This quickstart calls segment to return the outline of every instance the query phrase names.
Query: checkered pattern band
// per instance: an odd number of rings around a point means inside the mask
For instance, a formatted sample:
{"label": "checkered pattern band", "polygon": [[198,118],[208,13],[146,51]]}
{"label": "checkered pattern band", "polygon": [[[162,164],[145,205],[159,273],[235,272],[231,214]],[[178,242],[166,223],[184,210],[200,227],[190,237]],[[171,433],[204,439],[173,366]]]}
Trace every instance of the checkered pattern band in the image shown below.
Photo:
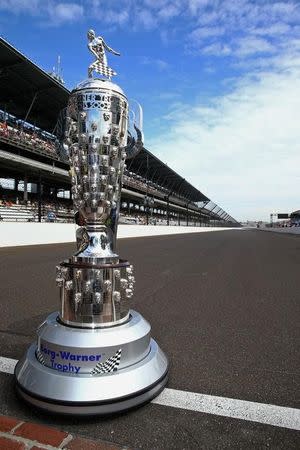
{"label": "checkered pattern band", "polygon": [[91,374],[100,374],[109,373],[117,370],[120,362],[122,349],[119,349],[116,353],[116,354],[109,358],[104,362],[102,363],[98,363],[95,368],[91,371]]}
{"label": "checkered pattern band", "polygon": [[111,77],[117,74],[116,73],[113,69],[98,61],[93,64],[93,70],[98,73],[110,78]]}
{"label": "checkered pattern band", "polygon": [[39,362],[43,365],[45,365],[45,361],[43,356],[41,352],[37,349],[35,353],[36,353],[36,357]]}

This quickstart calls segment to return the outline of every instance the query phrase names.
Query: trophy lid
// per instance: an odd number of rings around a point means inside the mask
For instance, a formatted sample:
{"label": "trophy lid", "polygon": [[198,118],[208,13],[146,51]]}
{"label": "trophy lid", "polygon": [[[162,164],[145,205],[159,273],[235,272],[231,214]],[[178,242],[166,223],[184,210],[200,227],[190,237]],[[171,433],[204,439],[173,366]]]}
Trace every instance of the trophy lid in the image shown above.
{"label": "trophy lid", "polygon": [[118,85],[114,83],[110,80],[106,79],[88,78],[77,85],[74,91],[89,89],[99,89],[112,90],[116,92],[125,96],[125,95],[122,89]]}

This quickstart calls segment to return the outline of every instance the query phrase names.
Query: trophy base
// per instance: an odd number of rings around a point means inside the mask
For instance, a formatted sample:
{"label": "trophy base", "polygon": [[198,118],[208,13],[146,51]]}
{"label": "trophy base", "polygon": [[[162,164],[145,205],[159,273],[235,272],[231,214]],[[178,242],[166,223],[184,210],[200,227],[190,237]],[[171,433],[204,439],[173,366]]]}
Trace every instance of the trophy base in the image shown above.
{"label": "trophy base", "polygon": [[[149,401],[162,391],[167,381],[168,371],[168,362],[166,357],[154,340],[150,338],[150,326],[141,315],[134,311],[130,311],[130,320],[122,325],[101,329],[79,329],[64,325],[57,321],[57,313],[51,314],[38,330],[38,344],[32,344],[25,355],[18,363],[15,370],[15,374],[18,394],[28,403],[49,413],[69,415],[104,415],[118,413],[136,407]],[[69,355],[68,363],[60,364],[59,355]],[[104,362],[95,365],[96,357],[103,356]],[[88,358],[88,362],[75,362],[84,358]],[[112,367],[115,363],[118,359],[118,367]],[[90,371],[90,364],[96,366]]]}

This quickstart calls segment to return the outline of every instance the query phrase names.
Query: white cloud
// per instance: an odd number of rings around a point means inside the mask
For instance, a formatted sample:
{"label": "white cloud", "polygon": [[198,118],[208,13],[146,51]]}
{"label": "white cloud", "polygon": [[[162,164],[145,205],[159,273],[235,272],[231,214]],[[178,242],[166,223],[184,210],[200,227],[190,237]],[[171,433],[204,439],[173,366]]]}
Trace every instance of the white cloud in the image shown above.
{"label": "white cloud", "polygon": [[260,53],[278,54],[290,39],[300,37],[300,29],[298,25],[300,20],[300,3],[295,1],[281,2],[277,1],[267,2],[251,0],[213,0],[208,3],[195,1],[190,2],[189,10],[191,14],[198,23],[197,27],[186,35],[187,42],[186,47],[189,53],[219,56],[223,57],[229,55],[236,60],[248,58]]}
{"label": "white cloud", "polygon": [[299,11],[295,2],[287,1],[289,2],[273,2],[275,3],[270,5],[270,10],[272,13],[282,17],[282,16],[286,16],[290,17],[296,13],[296,15]]}
{"label": "white cloud", "polygon": [[179,12],[181,11],[180,4],[175,2],[170,2],[170,3],[162,7],[158,12],[158,17],[163,20],[168,20],[173,18],[174,17],[178,16]]}
{"label": "white cloud", "polygon": [[220,20],[220,16],[218,11],[216,10],[212,10],[214,11],[206,11],[200,14],[197,18],[197,23],[202,25],[203,26],[217,25]]}
{"label": "white cloud", "polygon": [[39,19],[44,25],[60,25],[64,23],[73,23],[81,20],[84,14],[84,9],[82,5],[74,2],[58,2],[54,0],[4,0],[0,0],[0,10],[4,10],[12,14],[18,15],[23,14],[28,14]]}
{"label": "white cloud", "polygon": [[251,29],[249,31],[254,34],[259,35],[271,36],[272,35],[280,35],[288,33],[292,31],[292,30],[291,26],[285,23],[281,23],[280,22],[264,27],[259,27]]}
{"label": "white cloud", "polygon": [[211,197],[234,217],[240,219],[268,219],[271,211],[291,211],[299,208],[300,172],[300,131],[298,118],[300,107],[300,58],[286,57],[276,72],[261,72],[248,76],[239,82],[231,94],[215,98],[209,106],[198,104],[192,105],[177,103],[165,118],[167,122],[166,131],[158,137],[154,137],[145,144],[163,160],[172,162],[172,167]]}
{"label": "white cloud", "polygon": [[34,15],[38,14],[39,7],[41,6],[41,0],[34,0],[30,1],[26,0],[0,0],[0,10],[4,10],[9,11],[15,14],[26,13],[34,14]]}
{"label": "white cloud", "polygon": [[198,42],[199,40],[203,40],[207,38],[223,35],[225,31],[224,27],[216,26],[214,27],[200,27],[192,31],[188,37],[190,40]]}
{"label": "white cloud", "polygon": [[74,3],[58,3],[50,6],[49,9],[49,15],[51,20],[52,18],[52,22],[55,26],[56,22],[58,24],[69,22],[70,23],[80,21],[84,13],[84,10],[82,6]]}
{"label": "white cloud", "polygon": [[[295,0],[285,2],[277,1],[238,0],[111,0],[105,3],[101,0],[66,0],[60,2],[56,0],[0,0],[0,10],[8,11],[12,14],[29,14],[38,18],[39,22],[46,23],[49,18],[51,25],[55,23],[55,13],[57,24],[80,22],[83,17],[113,26],[124,27],[128,30],[143,30],[150,31],[158,28],[164,42],[170,38],[179,40],[188,39],[194,50],[197,43],[200,54],[202,49],[212,45],[225,44],[221,41],[225,35],[227,46],[234,47],[234,37],[249,39],[255,35],[265,39],[270,46],[275,44],[269,39],[282,41],[290,34],[299,35],[300,31],[297,26],[300,20],[300,3]],[[223,54],[222,50],[219,54]]]}
{"label": "white cloud", "polygon": [[215,4],[216,3],[212,0],[188,0],[187,2],[187,6],[189,10],[192,15],[196,15],[199,11],[200,10],[209,5],[209,1],[211,4]]}
{"label": "white cloud", "polygon": [[120,26],[124,25],[128,22],[129,18],[129,12],[125,10],[117,11],[112,10],[108,10],[107,12],[106,10],[103,19],[105,22],[111,25],[120,25]]}
{"label": "white cloud", "polygon": [[144,57],[140,60],[143,65],[147,65],[156,67],[158,70],[162,71],[166,70],[171,66],[167,62],[161,59],[150,58],[148,57]]}
{"label": "white cloud", "polygon": [[266,40],[261,38],[249,37],[245,37],[247,38],[242,38],[235,41],[236,48],[235,55],[242,57],[248,56],[259,53],[272,53],[276,52],[276,48],[270,43]]}
{"label": "white cloud", "polygon": [[150,8],[153,9],[159,9],[167,5],[168,4],[170,4],[170,1],[168,0],[144,0],[144,2],[142,2],[145,6]]}
{"label": "white cloud", "polygon": [[201,51],[204,55],[223,56],[227,56],[231,54],[232,52],[232,50],[228,45],[220,43],[214,43],[203,47]]}
{"label": "white cloud", "polygon": [[136,16],[136,25],[140,25],[143,29],[149,30],[155,28],[157,24],[157,17],[149,10],[145,9],[141,9],[137,11]]}

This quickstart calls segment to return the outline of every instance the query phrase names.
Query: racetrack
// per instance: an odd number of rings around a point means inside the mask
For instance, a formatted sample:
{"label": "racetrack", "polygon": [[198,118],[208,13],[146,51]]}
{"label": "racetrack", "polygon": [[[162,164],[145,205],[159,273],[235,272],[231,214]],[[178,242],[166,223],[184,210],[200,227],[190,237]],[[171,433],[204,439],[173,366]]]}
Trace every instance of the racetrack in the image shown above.
{"label": "racetrack", "polygon": [[[132,307],[142,313],[152,324],[152,333],[169,357],[171,365],[168,388],[176,390],[234,399],[259,403],[299,409],[299,290],[300,236],[263,233],[255,230],[236,230],[222,232],[126,239],[119,241],[119,253],[135,265],[136,287]],[[244,448],[300,448],[299,431],[249,421],[246,414],[239,419],[178,408],[178,405],[164,406],[153,403],[120,416],[103,419],[59,418],[42,414],[25,405],[15,397],[12,375],[0,372],[0,413],[45,423],[94,438],[109,440],[136,448],[153,449]],[[1,351],[0,356],[19,359],[35,336],[35,330],[47,314],[58,308],[58,293],[54,280],[56,263],[72,253],[73,244],[0,249],[1,317],[0,333]]]}

